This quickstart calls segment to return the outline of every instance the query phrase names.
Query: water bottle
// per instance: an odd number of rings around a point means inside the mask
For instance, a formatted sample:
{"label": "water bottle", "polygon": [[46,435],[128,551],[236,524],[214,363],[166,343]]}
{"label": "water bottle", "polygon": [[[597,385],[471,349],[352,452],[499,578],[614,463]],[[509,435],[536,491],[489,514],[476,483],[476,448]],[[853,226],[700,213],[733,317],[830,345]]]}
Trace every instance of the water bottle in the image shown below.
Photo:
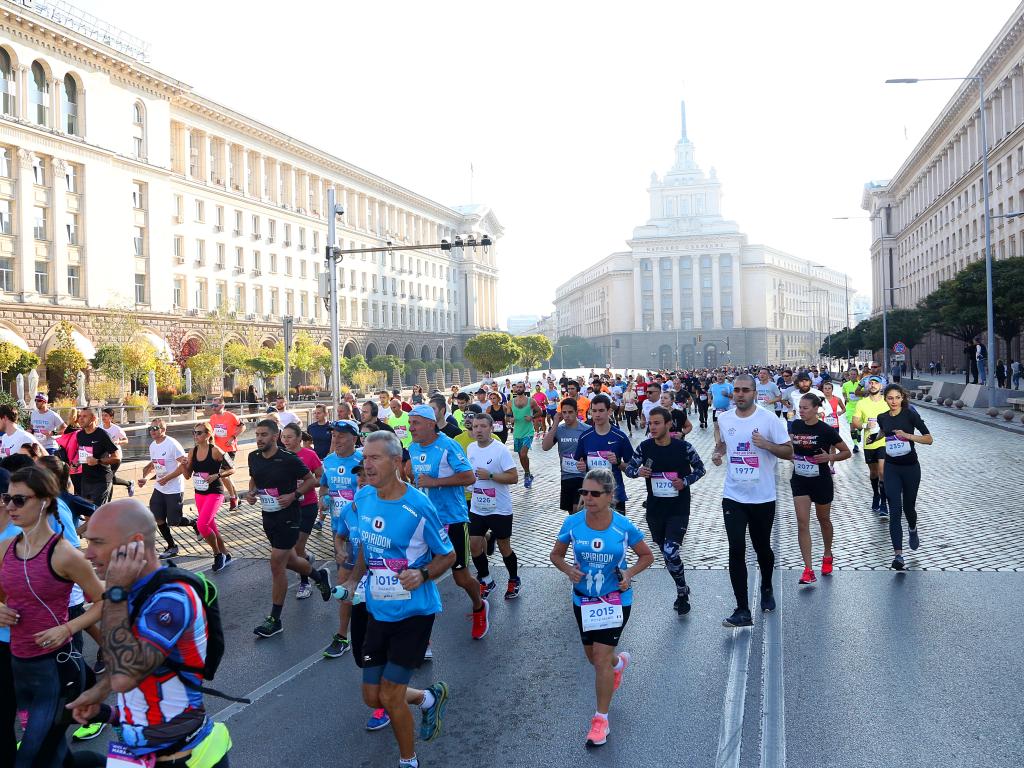
{"label": "water bottle", "polygon": [[364,603],[364,596],[361,592],[356,592],[352,597],[352,605],[358,605]]}
{"label": "water bottle", "polygon": [[332,590],[332,596],[336,599],[342,601],[348,600],[350,596],[349,590],[343,585],[338,584]]}

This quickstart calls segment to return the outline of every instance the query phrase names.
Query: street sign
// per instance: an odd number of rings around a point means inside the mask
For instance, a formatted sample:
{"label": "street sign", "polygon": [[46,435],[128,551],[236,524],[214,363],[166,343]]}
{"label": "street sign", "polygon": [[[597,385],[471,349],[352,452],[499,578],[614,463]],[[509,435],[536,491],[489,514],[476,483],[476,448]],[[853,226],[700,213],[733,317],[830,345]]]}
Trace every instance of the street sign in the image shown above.
{"label": "street sign", "polygon": [[902,341],[898,341],[893,345],[892,350],[893,352],[901,355],[907,353],[907,347]]}
{"label": "street sign", "polygon": [[872,350],[868,349],[862,349],[858,351],[857,358],[859,362],[870,362],[872,358]]}
{"label": "street sign", "polygon": [[891,355],[891,360],[894,362],[905,362],[905,354],[895,354],[895,353]]}

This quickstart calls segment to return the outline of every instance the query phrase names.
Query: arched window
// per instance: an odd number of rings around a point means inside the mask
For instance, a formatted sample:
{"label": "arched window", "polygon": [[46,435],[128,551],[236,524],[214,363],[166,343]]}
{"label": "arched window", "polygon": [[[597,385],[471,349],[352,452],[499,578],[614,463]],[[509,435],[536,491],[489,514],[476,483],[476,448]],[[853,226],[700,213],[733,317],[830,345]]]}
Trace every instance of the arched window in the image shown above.
{"label": "arched window", "polygon": [[145,108],[142,102],[136,101],[133,106],[133,145],[132,150],[133,156],[139,159],[145,159],[147,155],[146,144]]}
{"label": "arched window", "polygon": [[62,121],[64,131],[70,135],[80,135],[79,128],[79,103],[77,82],[71,74],[66,74],[63,80]]}
{"label": "arched window", "polygon": [[29,100],[30,104],[30,114],[31,120],[42,126],[48,126],[49,108],[49,88],[45,68],[37,61],[32,63]]}
{"label": "arched window", "polygon": [[15,72],[11,58],[7,51],[0,47],[0,97],[2,113],[13,117],[17,115],[16,102]]}

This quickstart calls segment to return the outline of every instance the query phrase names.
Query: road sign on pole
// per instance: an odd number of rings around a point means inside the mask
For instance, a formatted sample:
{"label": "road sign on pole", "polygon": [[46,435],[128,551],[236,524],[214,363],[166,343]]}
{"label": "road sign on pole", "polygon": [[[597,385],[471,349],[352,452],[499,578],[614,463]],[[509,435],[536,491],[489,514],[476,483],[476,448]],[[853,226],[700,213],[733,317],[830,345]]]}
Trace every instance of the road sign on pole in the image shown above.
{"label": "road sign on pole", "polygon": [[902,355],[907,353],[907,348],[905,344],[901,341],[897,341],[892,348],[893,353]]}
{"label": "road sign on pole", "polygon": [[872,350],[868,349],[862,349],[858,351],[857,358],[859,362],[870,362],[872,358]]}

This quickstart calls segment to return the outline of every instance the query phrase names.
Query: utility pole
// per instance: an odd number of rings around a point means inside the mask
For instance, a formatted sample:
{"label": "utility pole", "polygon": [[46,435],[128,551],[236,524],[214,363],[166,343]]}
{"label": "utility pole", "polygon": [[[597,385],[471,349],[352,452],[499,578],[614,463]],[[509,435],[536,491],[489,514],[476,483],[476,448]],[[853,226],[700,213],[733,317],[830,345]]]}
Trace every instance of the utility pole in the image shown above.
{"label": "utility pole", "polygon": [[286,402],[290,402],[289,391],[290,393],[290,349],[292,345],[293,335],[293,325],[294,319],[290,316],[282,317],[283,325],[284,353],[284,396]]}
{"label": "utility pole", "polygon": [[[336,416],[340,402],[340,339],[338,293],[338,264],[342,258],[336,246],[336,218],[344,214],[344,209],[336,203],[334,186],[327,189],[327,238],[325,255],[326,259],[326,286],[321,284],[321,295],[326,301],[330,318],[330,328],[332,368],[331,377],[332,400]],[[327,296],[323,296],[325,286]]]}

